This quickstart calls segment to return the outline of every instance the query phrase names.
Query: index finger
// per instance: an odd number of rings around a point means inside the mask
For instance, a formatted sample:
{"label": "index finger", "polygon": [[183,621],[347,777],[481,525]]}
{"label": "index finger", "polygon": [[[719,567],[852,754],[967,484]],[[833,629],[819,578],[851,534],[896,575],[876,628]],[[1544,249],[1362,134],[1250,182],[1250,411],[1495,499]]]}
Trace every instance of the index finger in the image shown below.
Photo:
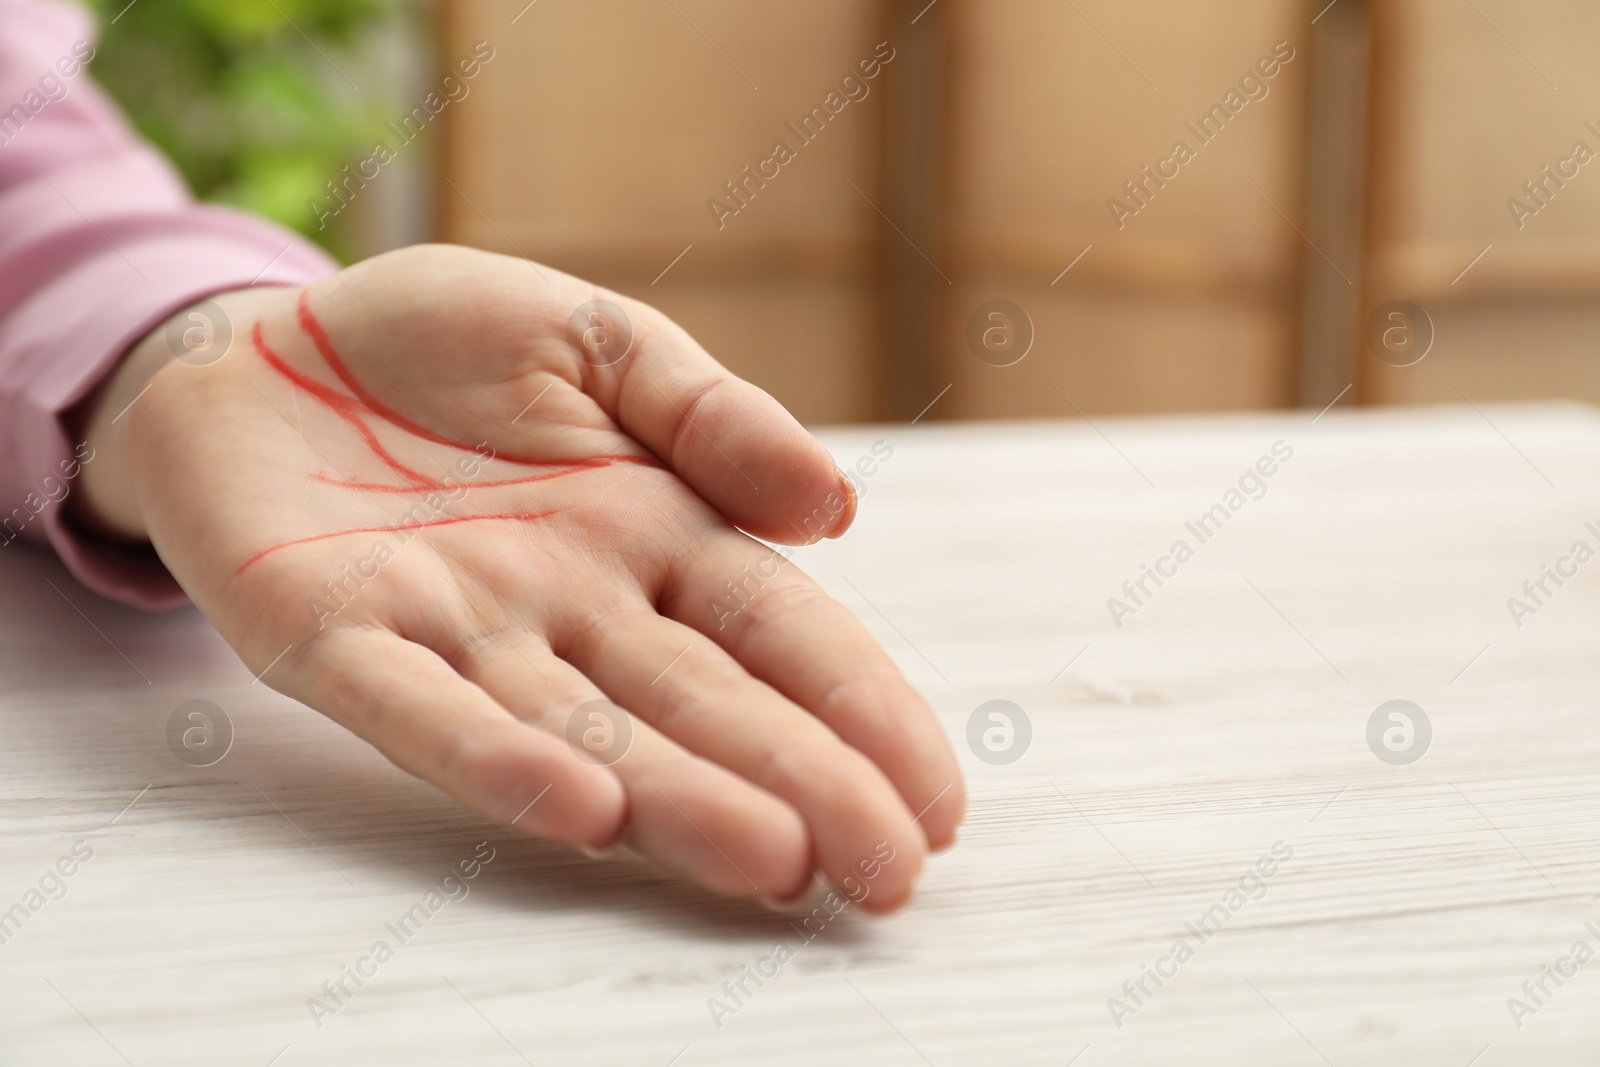
{"label": "index finger", "polygon": [[934,713],[860,621],[792,563],[732,530],[705,536],[699,551],[682,557],[670,575],[660,606],[662,614],[701,631],[730,653],[745,669],[812,713],[881,768],[919,822],[932,848],[949,845],[965,810],[965,789],[955,757]]}

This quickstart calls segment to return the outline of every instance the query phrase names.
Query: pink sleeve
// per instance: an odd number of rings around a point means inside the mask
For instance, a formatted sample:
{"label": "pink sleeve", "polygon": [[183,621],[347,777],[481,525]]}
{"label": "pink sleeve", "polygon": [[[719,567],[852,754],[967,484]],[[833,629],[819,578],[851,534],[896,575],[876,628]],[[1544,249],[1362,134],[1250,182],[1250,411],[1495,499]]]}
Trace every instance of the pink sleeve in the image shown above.
{"label": "pink sleeve", "polygon": [[0,0],[0,551],[20,537],[47,542],[84,585],[112,599],[151,608],[182,604],[185,596],[149,546],[121,546],[83,534],[64,519],[61,506],[88,450],[69,438],[60,416],[95,387],[133,344],[179,309],[215,293],[260,284],[300,285],[338,269],[327,256],[297,235],[237,212],[196,204],[171,166],[131,132],[125,119],[89,77],[85,63],[94,56],[92,20],[78,7],[48,0]]}

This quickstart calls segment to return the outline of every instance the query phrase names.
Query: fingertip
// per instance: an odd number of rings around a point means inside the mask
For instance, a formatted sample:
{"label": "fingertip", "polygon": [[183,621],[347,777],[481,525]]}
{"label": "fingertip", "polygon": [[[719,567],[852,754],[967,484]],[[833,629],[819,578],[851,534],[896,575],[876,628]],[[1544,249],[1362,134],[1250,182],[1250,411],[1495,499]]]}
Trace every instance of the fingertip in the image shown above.
{"label": "fingertip", "polygon": [[848,865],[827,871],[829,880],[843,896],[855,901],[869,913],[886,914],[900,909],[910,897],[923,868],[927,847],[920,829],[913,822],[898,832],[891,832],[865,854]]}
{"label": "fingertip", "polygon": [[583,850],[602,853],[617,846],[626,824],[628,803],[626,792],[620,780],[610,770],[572,758],[552,763],[544,753],[544,759],[517,767],[504,767],[499,777],[500,799],[496,806],[501,822],[523,832]]}
{"label": "fingertip", "polygon": [[589,766],[577,761],[582,774],[574,793],[579,800],[562,810],[562,819],[573,845],[603,854],[618,846],[627,827],[627,790],[617,776],[601,766]]}
{"label": "fingertip", "polygon": [[[920,824],[914,820],[889,848],[888,858],[883,859],[875,877],[868,882],[869,892],[860,902],[864,910],[875,915],[886,915],[904,908],[913,897],[916,885],[923,872],[929,848]],[[888,842],[881,842],[874,851],[881,856]],[[863,873],[871,868],[859,869]]]}
{"label": "fingertip", "polygon": [[586,814],[574,820],[575,844],[592,852],[608,854],[618,848],[625,833],[629,812],[629,802],[625,786],[614,773],[603,767],[589,767],[580,762],[587,779],[583,786],[589,791],[584,805]]}
{"label": "fingertip", "polygon": [[859,507],[859,499],[854,482],[843,470],[836,467],[836,473],[842,489],[844,498],[844,506],[834,526],[826,535],[830,539],[840,538],[852,526]]}
{"label": "fingertip", "polygon": [[659,760],[649,768],[649,777],[630,781],[635,793],[628,826],[628,843],[636,852],[718,893],[735,898],[787,900],[807,892],[815,867],[810,832],[799,812],[781,799],[759,789],[720,766],[700,759]]}
{"label": "fingertip", "polygon": [[799,889],[786,896],[766,896],[755,898],[759,905],[774,913],[786,915],[797,912],[802,904],[807,901],[816,883],[815,874],[809,874],[802,882]]}
{"label": "fingertip", "polygon": [[966,798],[964,785],[958,777],[945,787],[931,800],[926,802],[918,823],[922,828],[931,852],[945,851],[955,843],[957,827],[965,820]]}
{"label": "fingertip", "polygon": [[733,379],[704,399],[668,457],[675,471],[734,525],[764,540],[787,544],[807,544],[845,532],[855,513],[855,492],[825,447],[773,398],[749,383]]}
{"label": "fingertip", "polygon": [[755,884],[734,885],[730,895],[775,901],[780,904],[797,900],[806,895],[814,881],[814,860],[810,833],[803,819],[789,805],[776,801],[771,815],[733,827],[728,839],[729,846],[746,858],[747,876]]}
{"label": "fingertip", "polygon": [[908,879],[884,890],[876,888],[859,902],[861,907],[871,915],[888,915],[901,909],[907,905],[914,895],[916,874]]}

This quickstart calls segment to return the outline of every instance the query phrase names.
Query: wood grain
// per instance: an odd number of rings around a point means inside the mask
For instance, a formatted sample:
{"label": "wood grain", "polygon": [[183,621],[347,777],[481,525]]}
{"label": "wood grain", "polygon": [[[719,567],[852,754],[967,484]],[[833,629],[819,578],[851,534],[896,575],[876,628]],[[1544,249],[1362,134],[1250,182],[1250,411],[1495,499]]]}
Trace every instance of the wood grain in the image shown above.
{"label": "wood grain", "polygon": [[[256,683],[194,612],[153,618],[95,601],[40,551],[0,550],[0,908],[10,908],[80,839],[94,855],[0,950],[0,1064],[153,1064],[938,1064],[1572,1065],[1592,1063],[1600,1026],[1600,963],[1590,963],[1517,1029],[1505,1001],[1600,922],[1595,694],[1600,683],[1600,564],[1589,564],[1518,630],[1504,602],[1599,520],[1600,420],[1586,407],[1545,407],[1262,416],[839,430],[825,439],[845,465],[885,440],[894,454],[867,482],[859,528],[846,540],[804,550],[801,563],[865,620],[935,705],[968,770],[974,802],[956,848],[932,861],[911,907],[884,921],[845,912],[808,943],[781,916],[712,898],[624,856],[596,862],[484,825],[325,721]],[[319,1030],[305,1003],[485,839],[496,857]],[[1105,604],[1279,440],[1294,456],[1119,630]],[[1278,841],[1293,855],[1133,1016],[1113,1024],[1106,1002],[1167,950]],[[237,729],[233,749],[210,769],[178,763],[163,736],[172,709],[193,698],[221,705]],[[1409,768],[1380,763],[1363,736],[1372,709],[1395,697],[1416,701],[1434,724],[1431,750]],[[966,720],[982,701],[1015,700],[1033,723],[1032,747],[1009,767],[981,763],[965,747]],[[796,956],[718,1029],[706,1002],[784,939]]]}

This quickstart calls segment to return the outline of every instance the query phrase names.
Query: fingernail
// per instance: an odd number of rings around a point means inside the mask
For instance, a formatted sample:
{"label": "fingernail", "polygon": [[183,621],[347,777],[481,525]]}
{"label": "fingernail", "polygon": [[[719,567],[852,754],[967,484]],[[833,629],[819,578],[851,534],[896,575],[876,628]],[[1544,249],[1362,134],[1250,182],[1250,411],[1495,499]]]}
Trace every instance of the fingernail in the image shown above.
{"label": "fingernail", "polygon": [[574,846],[579,853],[592,860],[600,860],[608,858],[617,852],[618,846],[614,845],[604,848],[594,848],[580,845]]}
{"label": "fingernail", "polygon": [[768,897],[756,898],[757,902],[764,908],[777,914],[786,915],[794,914],[798,909],[799,904],[809,895],[809,886],[807,891],[802,893],[791,899],[783,901]]}
{"label": "fingernail", "polygon": [[779,914],[792,914],[802,902],[808,899],[816,885],[817,881],[816,874],[811,877],[800,890],[789,898],[781,900],[773,897],[761,897],[755,899],[762,907]]}
{"label": "fingernail", "polygon": [[833,539],[842,536],[849,528],[853,522],[858,509],[858,498],[854,482],[842,469],[836,467],[836,471],[845,500],[844,506],[838,519],[827,537]]}

